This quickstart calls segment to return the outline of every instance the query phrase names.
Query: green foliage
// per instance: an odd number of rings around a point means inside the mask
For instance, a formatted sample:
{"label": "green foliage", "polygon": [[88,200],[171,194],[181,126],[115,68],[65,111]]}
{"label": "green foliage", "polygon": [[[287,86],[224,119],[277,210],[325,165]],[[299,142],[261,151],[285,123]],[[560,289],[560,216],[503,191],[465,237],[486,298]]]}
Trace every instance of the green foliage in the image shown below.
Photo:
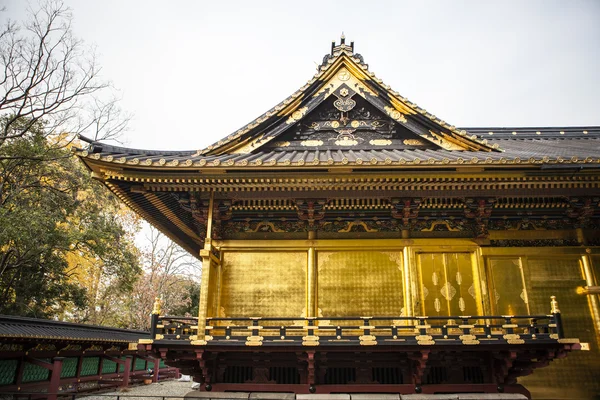
{"label": "green foliage", "polygon": [[86,312],[79,312],[96,306],[88,295],[89,286],[82,282],[80,259],[101,268],[96,274],[97,281],[110,282],[111,289],[125,293],[131,289],[140,270],[138,263],[138,255],[131,238],[125,231],[119,213],[122,207],[106,189],[90,178],[89,173],[81,163],[73,157],[59,137],[50,143],[42,125],[38,123],[25,135],[3,142],[0,148],[0,313],[45,317],[81,315],[75,319],[85,320]]}

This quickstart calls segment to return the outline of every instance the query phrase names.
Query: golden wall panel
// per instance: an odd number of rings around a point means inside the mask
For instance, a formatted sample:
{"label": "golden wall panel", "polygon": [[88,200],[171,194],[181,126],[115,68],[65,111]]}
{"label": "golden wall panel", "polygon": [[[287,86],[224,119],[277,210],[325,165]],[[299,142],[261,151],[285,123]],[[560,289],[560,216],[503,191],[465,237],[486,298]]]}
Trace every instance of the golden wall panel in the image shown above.
{"label": "golden wall panel", "polygon": [[238,317],[300,317],[305,307],[307,252],[300,251],[290,252],[263,252],[227,252],[223,253],[221,295],[220,303],[221,309],[221,316]]}
{"label": "golden wall panel", "polygon": [[491,257],[487,259],[488,277],[488,284],[490,293],[491,309],[493,315],[528,315],[529,311],[527,291],[525,285],[524,275],[520,257]]}
{"label": "golden wall panel", "polygon": [[579,257],[556,257],[551,258],[533,257],[523,258],[526,265],[524,269],[531,313],[536,314],[548,314],[550,310],[549,300],[551,295],[557,295],[566,337],[577,337],[583,342],[590,342],[591,351],[573,351],[564,359],[556,360],[547,367],[519,380],[523,384],[534,394],[534,398],[558,398],[581,399],[594,398],[594,394],[600,394],[600,365],[599,338],[596,332],[587,296],[577,295],[575,290],[580,286],[586,286]]}
{"label": "golden wall panel", "polygon": [[401,316],[404,306],[402,250],[392,251],[317,251],[318,279],[318,305],[324,317],[345,316]]}
{"label": "golden wall panel", "polygon": [[207,317],[217,316],[218,312],[218,302],[219,280],[219,274],[218,267],[214,263],[210,263],[211,272],[208,286],[207,307]]}
{"label": "golden wall panel", "polygon": [[419,282],[420,304],[415,307],[422,315],[437,316],[479,315],[478,302],[476,298],[478,290],[475,286],[479,283],[474,281],[474,273],[471,253],[418,253],[417,258]]}

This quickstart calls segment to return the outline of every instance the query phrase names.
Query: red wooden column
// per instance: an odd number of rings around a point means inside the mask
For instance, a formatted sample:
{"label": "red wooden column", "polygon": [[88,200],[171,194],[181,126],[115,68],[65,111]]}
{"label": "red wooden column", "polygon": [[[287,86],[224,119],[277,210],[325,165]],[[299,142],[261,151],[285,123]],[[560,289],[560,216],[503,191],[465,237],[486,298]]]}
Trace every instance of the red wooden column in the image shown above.
{"label": "red wooden column", "polygon": [[49,400],[56,400],[60,384],[60,380],[64,357],[54,357],[53,360],[51,372],[50,383],[48,389],[49,394],[47,398]]}
{"label": "red wooden column", "polygon": [[124,373],[122,382],[121,387],[124,388],[128,387],[130,379],[131,368],[132,364],[132,356],[126,356],[124,366]]}
{"label": "red wooden column", "polygon": [[159,374],[159,370],[161,358],[157,358],[155,359],[154,360],[154,367],[153,382],[158,382]]}

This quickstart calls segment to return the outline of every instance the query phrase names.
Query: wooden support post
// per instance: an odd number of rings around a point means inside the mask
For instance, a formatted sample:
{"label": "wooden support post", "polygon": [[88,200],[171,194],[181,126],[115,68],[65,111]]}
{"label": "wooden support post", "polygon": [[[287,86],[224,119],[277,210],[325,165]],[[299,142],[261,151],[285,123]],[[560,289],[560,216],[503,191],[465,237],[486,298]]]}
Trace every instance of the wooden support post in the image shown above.
{"label": "wooden support post", "polygon": [[210,299],[208,297],[212,272],[213,267],[212,246],[212,224],[214,204],[214,192],[211,191],[210,196],[207,221],[207,230],[204,248],[200,251],[200,255],[202,258],[202,273],[198,315],[198,326],[197,339],[191,343],[201,345],[206,344],[205,337],[206,318],[209,316],[208,304]]}
{"label": "wooden support post", "polygon": [[20,357],[18,364],[17,372],[16,377],[15,383],[17,386],[18,390],[20,390],[20,387],[22,383],[24,367],[25,365],[25,359],[24,357]]}
{"label": "wooden support post", "polygon": [[413,300],[417,293],[413,293],[411,281],[412,277],[411,265],[412,261],[412,255],[409,247],[407,245],[403,250],[403,276],[404,280],[403,284],[404,288],[403,295],[404,293],[404,316],[411,316],[415,315],[415,311],[419,315],[420,310],[414,310]]}
{"label": "wooden support post", "polygon": [[82,355],[81,354],[78,358],[78,360],[76,370],[76,377],[79,381],[79,379],[81,376],[83,360],[84,360],[84,356]]}
{"label": "wooden support post", "polygon": [[556,296],[551,296],[551,314],[554,316],[554,320],[556,325],[556,332],[558,335],[558,339],[564,338],[564,329],[562,323],[561,315],[560,311],[558,307],[558,303],[556,299]]}
{"label": "wooden support post", "polygon": [[160,364],[161,359],[160,358],[156,358],[155,360],[154,358],[154,372],[152,380],[154,383],[158,382],[159,378],[159,374]]}
{"label": "wooden support post", "polygon": [[126,356],[124,366],[124,371],[123,380],[121,385],[122,389],[128,387],[130,378],[132,362],[132,356]]}
{"label": "wooden support post", "polygon": [[48,389],[48,395],[47,400],[57,400],[57,394],[59,390],[61,373],[62,372],[62,368],[64,357],[55,357],[53,360],[50,379],[50,383]]}
{"label": "wooden support post", "polygon": [[97,373],[100,379],[102,376],[103,371],[104,357],[100,356],[99,359],[99,360]]}
{"label": "wooden support post", "polygon": [[307,265],[307,274],[306,303],[306,310],[305,317],[313,317],[318,316],[317,305],[317,270],[316,253],[315,248],[311,246],[308,250]]}
{"label": "wooden support post", "polygon": [[[596,286],[599,282],[595,282],[592,266],[592,260],[589,254],[591,251],[590,249],[586,249],[586,254],[581,256],[581,263],[583,267],[586,283],[587,292],[591,294],[588,298],[588,301],[591,314],[593,318],[594,324],[596,331],[596,335],[600,336],[600,306],[599,297],[597,296],[600,292],[594,293],[593,287],[597,290],[600,289],[600,287]],[[589,289],[593,289],[590,291]]]}

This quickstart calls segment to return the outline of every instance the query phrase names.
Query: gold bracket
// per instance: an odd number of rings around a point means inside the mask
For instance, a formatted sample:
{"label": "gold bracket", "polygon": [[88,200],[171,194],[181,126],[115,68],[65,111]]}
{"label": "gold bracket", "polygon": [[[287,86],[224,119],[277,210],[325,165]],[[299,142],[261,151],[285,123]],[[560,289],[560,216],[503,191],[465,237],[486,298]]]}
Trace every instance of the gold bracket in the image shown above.
{"label": "gold bracket", "polygon": [[360,343],[360,345],[377,345],[376,338],[375,336],[371,335],[364,335],[359,337]]}
{"label": "gold bracket", "polygon": [[520,339],[520,335],[516,334],[507,334],[503,335],[503,338],[507,340],[515,340]]}
{"label": "gold bracket", "polygon": [[303,337],[303,343],[302,341],[303,346],[317,346],[320,344],[319,341],[319,336],[312,335],[308,335]]}
{"label": "gold bracket", "polygon": [[263,337],[261,336],[249,336],[247,337],[246,346],[262,346],[263,342]]}

